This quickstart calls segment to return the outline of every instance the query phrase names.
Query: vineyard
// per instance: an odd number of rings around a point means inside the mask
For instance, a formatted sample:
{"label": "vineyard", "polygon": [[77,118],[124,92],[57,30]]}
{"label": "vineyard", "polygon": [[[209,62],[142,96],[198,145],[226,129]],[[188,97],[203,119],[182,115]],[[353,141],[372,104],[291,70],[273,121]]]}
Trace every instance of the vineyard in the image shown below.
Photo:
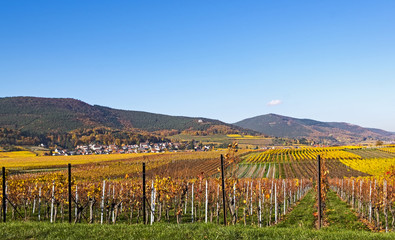
{"label": "vineyard", "polygon": [[348,147],[314,148],[296,149],[272,149],[262,152],[248,154],[239,165],[238,177],[267,178],[305,178],[314,179],[317,173],[315,160],[319,154],[325,161],[325,165],[329,179],[327,185],[344,201],[348,203],[372,230],[383,230],[387,231],[395,229],[395,194],[394,184],[395,148],[391,146],[376,148]]}
{"label": "vineyard", "polygon": [[328,168],[330,177],[348,177],[367,176],[370,174],[355,168],[353,168],[344,163],[345,160],[358,160],[363,158],[356,154],[344,150],[356,149],[360,149],[360,147],[332,147],[330,148],[316,148],[294,149],[272,149],[262,152],[248,154],[239,165],[238,177],[249,177],[253,178],[257,177],[276,178],[314,178],[317,174],[315,161],[319,155],[326,160],[326,165]]}
{"label": "vineyard", "polygon": [[[261,153],[251,154],[245,161],[249,163],[266,162],[271,162],[275,161],[284,156],[289,160],[295,161],[314,160],[316,159],[318,155],[319,155],[327,159],[360,159],[362,158],[358,155],[344,151],[345,148],[339,147],[330,147],[326,148],[317,148],[295,149],[271,149]],[[347,149],[358,149],[358,147],[347,147]]]}
{"label": "vineyard", "polygon": [[389,229],[394,230],[395,228],[395,188],[395,179],[365,178],[350,178],[340,179],[336,178],[330,180],[331,187],[338,195],[343,200],[350,204],[360,217],[365,220],[368,225],[371,229],[389,231]]}
{"label": "vineyard", "polygon": [[27,151],[18,151],[16,152],[0,152],[0,160],[3,166],[9,168],[21,170],[52,168],[65,166],[69,163],[76,165],[82,165],[99,163],[100,164],[105,164],[108,162],[113,162],[117,161],[122,162],[134,162],[143,160],[160,159],[164,161],[174,160],[197,159],[218,157],[217,156],[226,151],[204,152],[196,154],[190,152],[172,153],[150,153],[128,154],[111,154],[89,155],[59,156],[36,156],[32,153]]}
{"label": "vineyard", "polygon": [[[322,226],[328,225],[327,216],[330,210],[326,208],[326,192],[333,191],[344,201],[348,203],[372,230],[385,230],[390,231],[394,229],[395,199],[394,179],[388,170],[395,162],[391,148],[366,149],[359,147],[341,147],[290,149],[272,149],[261,152],[253,151],[239,151],[235,144],[227,150],[207,152],[186,152],[176,153],[123,155],[104,157],[100,156],[74,156],[68,158],[72,162],[71,187],[71,212],[69,208],[68,172],[63,163],[68,159],[63,157],[58,163],[56,157],[27,157],[26,163],[19,163],[13,158],[2,158],[3,166],[20,166],[15,168],[7,167],[5,178],[5,188],[0,188],[6,197],[1,210],[7,213],[1,217],[11,220],[58,223],[67,222],[70,215],[73,223],[104,224],[123,223],[127,224],[190,223],[198,222],[215,224],[248,225],[262,227],[276,225],[286,220],[288,215],[308,193],[317,192],[317,156],[322,157],[324,165],[321,174],[322,196]],[[220,155],[225,155],[224,169],[225,175],[221,177]],[[142,178],[142,166],[145,162],[145,175],[147,181],[144,186]],[[40,169],[44,171],[25,172],[30,169]],[[224,185],[220,182],[224,178]]]}
{"label": "vineyard", "polygon": [[[263,226],[267,226],[277,223],[289,210],[295,203],[301,199],[312,186],[310,179],[281,179],[267,178],[253,179],[247,178],[239,179],[234,177],[239,157],[249,153],[244,151],[229,151],[227,152],[214,152],[138,155],[134,158],[114,160],[110,159],[100,162],[92,161],[95,157],[87,158],[86,163],[77,165],[73,168],[72,179],[72,202],[74,206],[72,213],[74,222],[99,223],[114,223],[118,222],[133,223],[141,223],[145,219],[149,220],[151,224],[155,222],[214,222],[218,224],[225,222],[224,217],[234,224],[242,223]],[[69,213],[68,208],[67,170],[50,172],[28,173],[22,173],[16,169],[9,169],[6,175],[5,191],[7,198],[5,209],[9,218],[36,221],[63,222]],[[224,165],[226,172],[225,198],[220,194],[223,188],[220,183],[219,172],[220,164],[218,156],[222,153],[226,155],[227,160]],[[141,178],[141,169],[143,161],[147,166],[145,176],[150,180],[146,187],[148,208],[143,212],[143,184]],[[47,167],[47,159],[42,166]],[[224,200],[227,211],[224,211]],[[38,164],[41,157],[37,157]]]}
{"label": "vineyard", "polygon": [[[212,222],[223,223],[223,201],[220,194],[222,190],[218,179],[206,179],[202,178],[189,180],[156,177],[147,184],[147,201],[148,207],[145,213],[151,224],[155,222]],[[275,223],[287,212],[289,208],[305,194],[311,186],[310,181],[286,180],[250,180],[246,179],[238,181],[229,179],[226,183],[226,192],[229,193],[226,199],[226,204],[230,213],[229,220],[233,223],[268,225]],[[75,222],[100,223],[114,223],[118,222],[139,223],[143,222],[142,193],[142,182],[137,180],[119,179],[100,182],[88,181],[73,181],[73,199],[75,207],[72,213]],[[24,176],[18,176],[7,182],[8,212],[12,219],[18,219],[55,222],[66,220],[67,210],[67,180],[61,175],[55,175],[50,178],[46,176],[38,178],[31,178]]]}

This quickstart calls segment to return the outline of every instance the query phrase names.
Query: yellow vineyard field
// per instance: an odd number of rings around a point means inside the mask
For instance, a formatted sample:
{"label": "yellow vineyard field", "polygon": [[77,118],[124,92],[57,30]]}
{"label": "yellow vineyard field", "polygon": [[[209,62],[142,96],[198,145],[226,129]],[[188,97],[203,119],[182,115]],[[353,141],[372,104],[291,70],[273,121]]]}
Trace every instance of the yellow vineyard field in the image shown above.
{"label": "yellow vineyard field", "polygon": [[379,150],[390,153],[395,153],[395,147],[389,147],[385,148],[380,148]]}
{"label": "yellow vineyard field", "polygon": [[347,149],[353,149],[353,147],[328,147],[326,148],[314,148],[292,149],[271,149],[264,152],[251,154],[247,157],[246,162],[271,162],[275,161],[279,158],[286,155],[290,161],[294,160],[298,161],[307,160],[312,160],[316,159],[319,154],[322,158],[329,159],[361,159],[361,156],[348,152],[342,150]]}
{"label": "yellow vineyard field", "polygon": [[232,134],[228,134],[227,137],[237,139],[235,140],[250,139],[268,139],[267,137],[259,136],[248,135]]}
{"label": "yellow vineyard field", "polygon": [[382,176],[391,166],[395,166],[395,158],[375,158],[371,159],[341,159],[340,161],[344,164],[356,170],[367,173],[371,175],[378,176]]}
{"label": "yellow vineyard field", "polygon": [[[73,165],[77,165],[93,163],[113,161],[116,160],[124,160],[129,159],[132,161],[138,158],[143,158],[159,160],[173,160],[196,159],[219,158],[220,154],[226,154],[225,150],[221,151],[199,152],[162,153],[150,153],[128,154],[81,155],[65,156],[37,156],[33,153],[25,151],[9,152],[0,152],[0,167],[24,169],[45,168],[49,167],[66,165],[70,162]],[[243,150],[239,153],[245,152]]]}
{"label": "yellow vineyard field", "polygon": [[36,154],[29,151],[20,151],[4,152],[0,151],[0,161],[2,161],[4,159],[21,158],[31,157],[35,157],[36,155]]}
{"label": "yellow vineyard field", "polygon": [[[55,166],[66,165],[69,163],[74,164],[82,164],[107,161],[126,159],[138,157],[143,156],[143,154],[120,154],[98,155],[85,155],[63,156],[37,156],[31,152],[31,155],[26,154],[21,154],[21,152],[0,152],[0,166],[8,168],[20,168],[24,169],[29,168],[38,168]],[[148,153],[144,155],[149,155]]]}

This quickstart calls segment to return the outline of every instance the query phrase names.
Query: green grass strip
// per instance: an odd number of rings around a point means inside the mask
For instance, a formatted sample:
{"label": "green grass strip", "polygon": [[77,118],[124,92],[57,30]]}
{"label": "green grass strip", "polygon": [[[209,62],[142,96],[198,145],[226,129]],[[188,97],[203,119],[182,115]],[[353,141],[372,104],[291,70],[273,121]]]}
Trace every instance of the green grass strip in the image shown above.
{"label": "green grass strip", "polygon": [[258,165],[257,163],[257,165],[253,173],[252,172],[251,178],[256,178],[259,176],[257,176],[260,169],[261,169],[262,165],[260,162]]}
{"label": "green grass strip", "polygon": [[275,163],[276,168],[274,169],[276,170],[275,173],[275,178],[278,179],[279,177],[280,167],[280,163]]}
{"label": "green grass strip", "polygon": [[327,219],[330,225],[325,229],[332,230],[360,230],[369,231],[368,227],[359,221],[358,217],[354,214],[350,207],[337,196],[335,192],[329,190],[327,197],[327,207],[328,211],[327,214]]}
{"label": "green grass strip", "polygon": [[291,212],[286,215],[285,216],[284,220],[275,226],[273,227],[278,228],[293,228],[310,229],[314,229],[314,216],[313,214],[315,210],[314,208],[315,200],[315,193],[314,191],[310,191],[299,203]]}
{"label": "green grass strip", "polygon": [[178,239],[182,240],[189,239],[217,239],[221,240],[252,239],[354,239],[394,239],[395,234],[391,233],[374,233],[363,231],[353,231],[349,230],[341,231],[320,231],[311,229],[295,228],[259,228],[256,226],[220,226],[213,224],[198,223],[192,224],[183,224],[179,225],[161,223],[163,224],[145,225],[128,225],[124,224],[108,225],[71,224],[63,223],[49,224],[51,223],[23,222],[14,222],[12,223],[0,224],[0,238],[5,240],[10,239],[107,239]]}
{"label": "green grass strip", "polygon": [[250,169],[252,164],[247,164],[247,166],[243,173],[241,174],[239,178],[244,178],[246,176]]}

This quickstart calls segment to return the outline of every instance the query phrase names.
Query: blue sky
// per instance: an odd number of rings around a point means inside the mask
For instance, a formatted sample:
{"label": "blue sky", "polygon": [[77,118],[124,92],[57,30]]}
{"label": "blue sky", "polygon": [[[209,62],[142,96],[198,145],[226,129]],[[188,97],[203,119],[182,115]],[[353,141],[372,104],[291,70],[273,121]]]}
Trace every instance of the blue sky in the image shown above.
{"label": "blue sky", "polygon": [[395,131],[395,25],[395,1],[228,1],[4,1],[0,2],[0,97],[14,96],[67,97],[79,99],[89,103],[130,110],[139,110],[165,114],[214,118],[230,123],[261,114],[274,113],[301,118],[310,118],[323,121],[343,121],[363,126]]}

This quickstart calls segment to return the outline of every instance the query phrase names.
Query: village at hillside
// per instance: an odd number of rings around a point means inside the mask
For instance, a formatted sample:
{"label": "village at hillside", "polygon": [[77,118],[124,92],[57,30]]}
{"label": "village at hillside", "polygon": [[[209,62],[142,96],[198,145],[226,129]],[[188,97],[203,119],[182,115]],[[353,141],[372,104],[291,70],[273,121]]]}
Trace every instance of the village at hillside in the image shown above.
{"label": "village at hillside", "polygon": [[[170,152],[174,152],[186,150],[195,151],[208,151],[214,148],[210,145],[199,144],[192,146],[192,144],[166,142],[160,143],[152,143],[146,142],[138,144],[130,145],[126,145],[118,146],[114,144],[110,145],[91,144],[87,145],[80,145],[76,146],[73,150],[64,149],[60,147],[55,148],[49,155],[58,156],[65,155],[63,156],[74,155],[80,155],[103,154],[116,154],[139,153],[151,153]],[[45,145],[39,145],[43,147]]]}

